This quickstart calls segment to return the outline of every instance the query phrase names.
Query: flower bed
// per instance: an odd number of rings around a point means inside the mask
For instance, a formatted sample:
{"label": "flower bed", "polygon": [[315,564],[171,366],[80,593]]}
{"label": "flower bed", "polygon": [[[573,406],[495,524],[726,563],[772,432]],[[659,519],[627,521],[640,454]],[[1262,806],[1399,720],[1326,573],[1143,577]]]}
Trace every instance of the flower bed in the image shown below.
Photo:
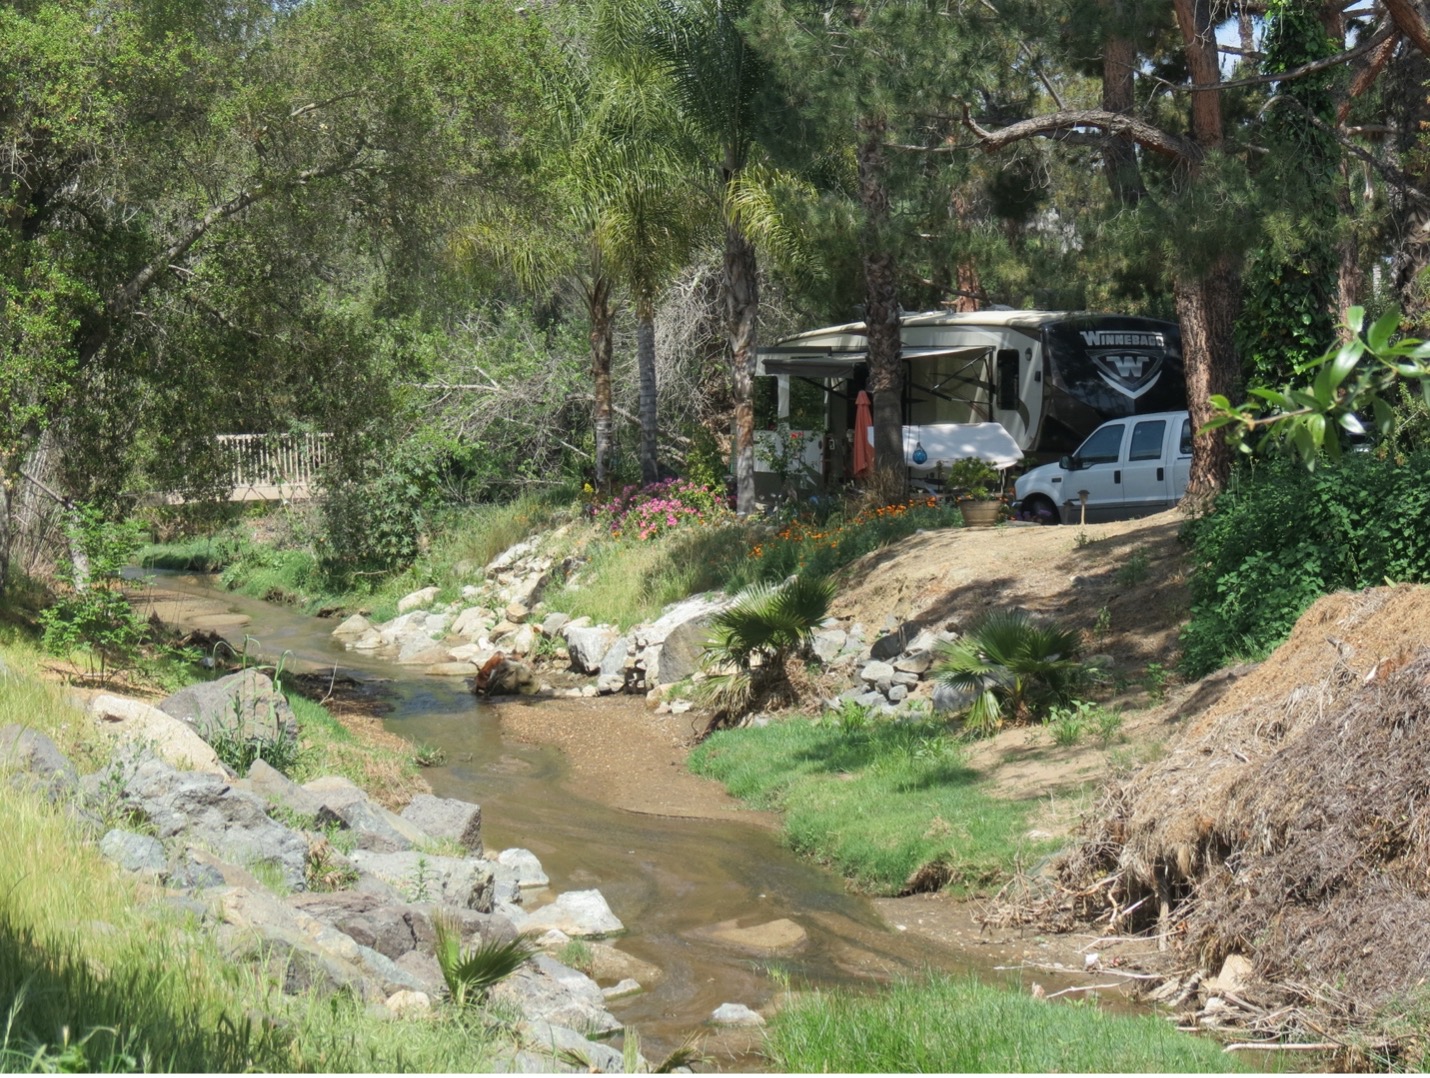
{"label": "flower bed", "polygon": [[731,511],[728,496],[722,491],[684,479],[677,478],[639,487],[629,484],[613,500],[593,506],[592,513],[594,519],[608,527],[613,537],[646,541],[678,528],[722,521]]}
{"label": "flower bed", "polygon": [[832,517],[823,522],[797,520],[783,527],[773,536],[753,546],[748,556],[759,564],[758,578],[771,581],[780,580],[796,571],[827,575],[867,553],[920,530],[958,526],[962,520],[955,507],[941,504],[935,497],[920,498],[862,511],[850,518]]}

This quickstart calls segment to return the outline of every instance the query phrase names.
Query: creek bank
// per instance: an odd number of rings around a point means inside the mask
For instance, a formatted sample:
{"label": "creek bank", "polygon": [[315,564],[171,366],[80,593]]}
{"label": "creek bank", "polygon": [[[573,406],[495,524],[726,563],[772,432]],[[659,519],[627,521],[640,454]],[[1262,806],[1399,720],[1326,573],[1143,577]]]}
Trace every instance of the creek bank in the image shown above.
{"label": "creek bank", "polygon": [[[82,832],[115,866],[137,876],[154,901],[191,915],[215,938],[226,957],[261,969],[288,993],[346,994],[367,1004],[374,1018],[410,1019],[437,1006],[448,991],[434,951],[438,922],[454,925],[466,947],[545,931],[538,954],[491,993],[522,1016],[517,1028],[520,1046],[506,1065],[519,1069],[569,1070],[572,1051],[602,1070],[621,1069],[621,1052],[588,1038],[621,1031],[598,982],[543,952],[560,949],[574,938],[607,939],[625,930],[594,889],[551,896],[540,862],[527,850],[483,851],[480,807],[454,799],[419,794],[399,813],[384,808],[349,780],[328,776],[297,785],[259,758],[242,778],[229,770],[200,733],[221,742],[220,722],[237,729],[282,727],[292,716],[266,676],[250,670],[172,696],[157,706],[105,693],[91,701],[85,720],[103,728],[111,740],[111,757],[101,770],[83,775],[43,733],[18,727],[0,728],[0,771],[12,785],[35,787],[74,816]],[[614,945],[602,943],[605,971],[620,970],[621,995],[638,990]]]}

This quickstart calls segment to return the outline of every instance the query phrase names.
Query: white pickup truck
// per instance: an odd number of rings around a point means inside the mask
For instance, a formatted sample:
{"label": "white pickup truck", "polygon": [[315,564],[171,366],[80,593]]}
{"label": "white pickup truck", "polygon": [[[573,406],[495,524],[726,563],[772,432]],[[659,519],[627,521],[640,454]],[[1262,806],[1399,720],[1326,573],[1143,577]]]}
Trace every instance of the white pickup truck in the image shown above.
{"label": "white pickup truck", "polygon": [[1076,451],[1057,462],[1034,468],[1016,480],[1013,507],[1021,519],[1076,524],[1082,517],[1081,498],[1085,498],[1087,523],[1149,515],[1173,506],[1182,498],[1188,484],[1192,450],[1192,427],[1187,410],[1131,416],[1106,422],[1093,431]]}

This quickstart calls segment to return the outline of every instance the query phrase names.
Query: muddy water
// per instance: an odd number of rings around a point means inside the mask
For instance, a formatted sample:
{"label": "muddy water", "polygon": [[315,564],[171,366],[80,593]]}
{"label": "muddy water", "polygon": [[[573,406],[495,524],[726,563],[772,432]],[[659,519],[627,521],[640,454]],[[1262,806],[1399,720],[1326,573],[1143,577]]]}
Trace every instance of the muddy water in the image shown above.
{"label": "muddy water", "polygon": [[[448,764],[425,772],[437,794],[481,803],[487,848],[528,847],[541,859],[556,891],[597,887],[629,930],[619,947],[662,968],[665,977],[643,994],[611,1004],[615,1014],[639,1031],[651,1057],[677,1046],[723,1002],[740,1002],[759,1009],[783,989],[774,970],[800,988],[846,985],[934,968],[989,972],[987,964],[888,928],[866,900],[848,893],[838,877],[793,855],[769,832],[740,822],[695,820],[634,814],[575,796],[564,787],[561,754],[505,740],[493,710],[478,703],[460,679],[426,677],[343,649],[330,638],[332,623],[219,591],[204,577],[162,574],[161,588],[180,597],[161,606],[160,615],[181,625],[210,628],[272,662],[282,656],[287,668],[333,668],[369,682],[392,703],[385,724],[395,733],[445,749]],[[810,942],[795,953],[763,958],[701,937],[701,929],[733,918],[746,927],[785,917],[805,927]],[[735,1035],[706,1044],[724,1069],[758,1069],[752,1038]]]}

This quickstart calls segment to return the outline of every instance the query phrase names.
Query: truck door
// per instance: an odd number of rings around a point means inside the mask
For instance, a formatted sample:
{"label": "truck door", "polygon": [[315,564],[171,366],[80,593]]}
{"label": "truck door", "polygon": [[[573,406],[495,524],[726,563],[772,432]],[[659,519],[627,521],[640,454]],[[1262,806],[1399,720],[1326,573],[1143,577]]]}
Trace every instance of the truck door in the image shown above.
{"label": "truck door", "polygon": [[1124,509],[1128,517],[1158,512],[1167,507],[1173,499],[1171,491],[1171,465],[1167,435],[1168,419],[1133,420],[1123,474]]}
{"label": "truck door", "polygon": [[1172,485],[1170,496],[1173,502],[1179,502],[1185,494],[1189,481],[1192,453],[1193,434],[1191,420],[1188,418],[1181,421],[1176,448],[1176,454],[1172,461]]}
{"label": "truck door", "polygon": [[1122,452],[1126,423],[1107,423],[1092,433],[1074,455],[1081,467],[1065,476],[1063,498],[1071,501],[1066,519],[1079,520],[1078,491],[1088,490],[1086,518],[1089,522],[1110,519],[1119,515],[1123,507],[1123,480],[1124,464]]}

